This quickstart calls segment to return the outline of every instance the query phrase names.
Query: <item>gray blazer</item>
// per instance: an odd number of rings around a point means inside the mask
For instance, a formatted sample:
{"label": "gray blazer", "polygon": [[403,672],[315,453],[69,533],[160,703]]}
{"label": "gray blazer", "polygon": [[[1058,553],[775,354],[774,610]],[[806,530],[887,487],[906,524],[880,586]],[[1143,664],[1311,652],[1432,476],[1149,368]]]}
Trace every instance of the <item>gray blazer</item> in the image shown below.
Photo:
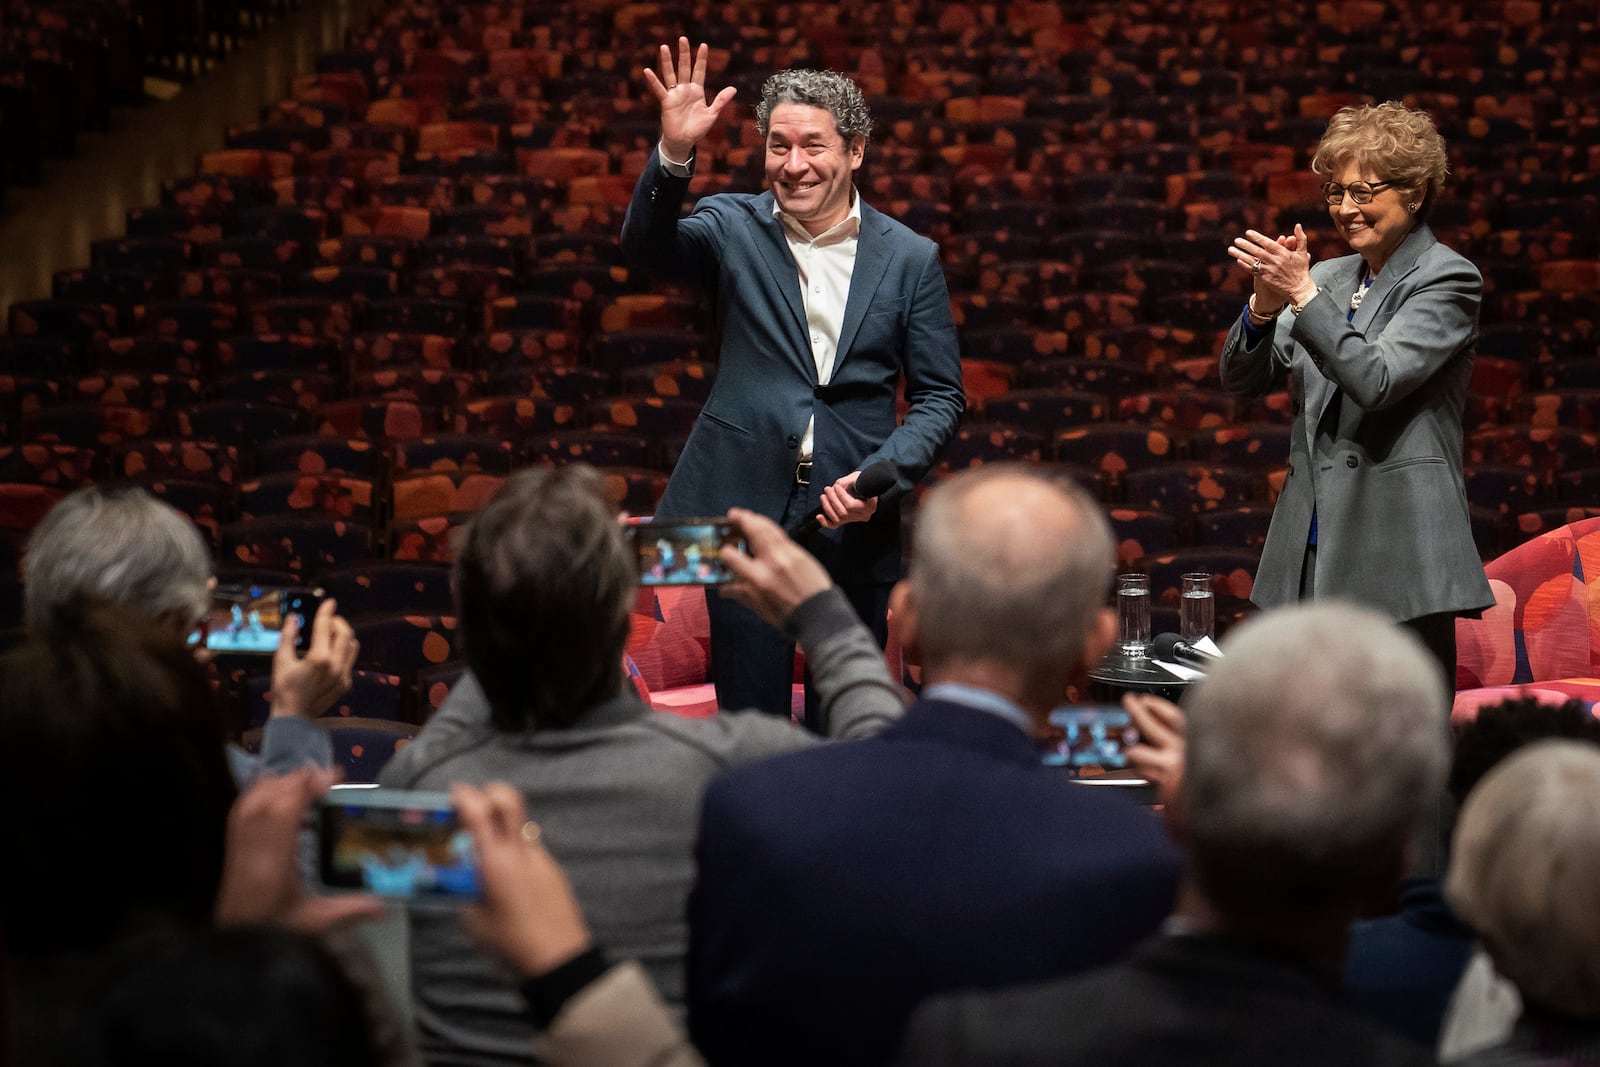
{"label": "gray blazer", "polygon": [[1221,356],[1221,383],[1234,394],[1255,397],[1288,384],[1294,418],[1287,476],[1270,525],[1251,599],[1264,607],[1297,601],[1305,549],[1314,510],[1319,524],[1314,595],[1347,598],[1385,610],[1399,622],[1441,612],[1475,612],[1494,603],[1471,533],[1463,477],[1463,414],[1474,352],[1483,279],[1471,262],[1439,243],[1429,228],[1419,227],[1405,239],[1375,279],[1352,321],[1347,322],[1348,300],[1358,281],[1362,259],[1355,255],[1315,264],[1311,276],[1326,292],[1313,299],[1299,316],[1283,312],[1270,339],[1246,348],[1242,315],[1229,331]]}

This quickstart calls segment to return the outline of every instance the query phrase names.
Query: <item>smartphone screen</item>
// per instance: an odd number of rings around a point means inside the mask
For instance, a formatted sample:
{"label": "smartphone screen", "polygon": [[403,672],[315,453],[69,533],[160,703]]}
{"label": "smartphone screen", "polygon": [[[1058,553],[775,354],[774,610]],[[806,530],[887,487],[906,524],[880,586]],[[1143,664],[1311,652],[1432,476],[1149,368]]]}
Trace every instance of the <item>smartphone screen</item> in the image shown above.
{"label": "smartphone screen", "polygon": [[470,836],[461,829],[448,794],[377,789],[334,789],[324,799],[319,812],[319,880],[330,888],[360,890],[425,906],[462,904],[478,898],[479,886]]}
{"label": "smartphone screen", "polygon": [[296,616],[299,625],[295,648],[303,653],[309,646],[312,620],[325,594],[321,589],[276,586],[220,585],[213,590],[207,621],[191,637],[191,644],[203,640],[208,649],[219,652],[269,655],[277,651],[282,626],[290,615]]}
{"label": "smartphone screen", "polygon": [[734,526],[724,520],[706,518],[671,522],[644,522],[627,526],[626,530],[636,555],[640,583],[647,586],[720,584],[730,581],[734,577],[718,555],[725,543],[745,547]]}
{"label": "smartphone screen", "polygon": [[1049,722],[1062,731],[1063,736],[1054,749],[1045,754],[1043,761],[1046,765],[1066,767],[1074,770],[1085,767],[1114,769],[1127,767],[1126,750],[1138,741],[1138,734],[1127,711],[1115,706],[1073,706],[1053,709]]}

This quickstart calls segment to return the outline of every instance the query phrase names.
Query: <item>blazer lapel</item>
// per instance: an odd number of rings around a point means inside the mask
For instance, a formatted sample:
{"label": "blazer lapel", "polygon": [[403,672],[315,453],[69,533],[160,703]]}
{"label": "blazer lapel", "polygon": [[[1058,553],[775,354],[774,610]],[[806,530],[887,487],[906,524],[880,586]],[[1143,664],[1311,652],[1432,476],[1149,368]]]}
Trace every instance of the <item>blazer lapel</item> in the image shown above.
{"label": "blazer lapel", "polygon": [[[798,270],[781,225],[772,212],[773,200],[769,192],[750,203],[754,216],[757,247],[771,274],[776,290],[783,295],[797,339],[803,342],[807,335],[806,320],[799,290]],[[798,351],[809,353],[810,345],[802,343]]]}
{"label": "blazer lapel", "polygon": [[[1313,446],[1318,428],[1329,406],[1338,392],[1338,387],[1321,374],[1308,372],[1306,384],[1306,409],[1307,427]],[[1362,269],[1362,262],[1359,256],[1351,256],[1330,275],[1326,287],[1327,293],[1342,309],[1348,309],[1348,301]]]}
{"label": "blazer lapel", "polygon": [[1421,255],[1438,240],[1427,226],[1419,226],[1401,243],[1376,277],[1352,320],[1352,326],[1364,334],[1384,301],[1393,290],[1397,282],[1415,268]]}
{"label": "blazer lapel", "polygon": [[888,219],[863,202],[855,263],[852,270],[850,287],[834,360],[834,373],[848,355],[852,343],[886,273],[893,251],[884,235],[891,228]]}

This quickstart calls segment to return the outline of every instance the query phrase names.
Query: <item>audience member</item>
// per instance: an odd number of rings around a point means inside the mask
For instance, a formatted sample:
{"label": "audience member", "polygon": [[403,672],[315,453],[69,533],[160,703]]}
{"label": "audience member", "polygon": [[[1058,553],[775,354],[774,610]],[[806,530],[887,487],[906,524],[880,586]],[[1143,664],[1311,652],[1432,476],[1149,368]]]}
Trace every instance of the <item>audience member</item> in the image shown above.
{"label": "audience member", "polygon": [[1525,1067],[1600,1063],[1600,860],[1600,753],[1590,744],[1545,740],[1525,747],[1488,773],[1466,801],[1454,838],[1454,851],[1444,891],[1452,906],[1476,931],[1496,969],[1518,987],[1523,1012],[1508,1040],[1457,1062],[1473,1067]]}
{"label": "audience member", "polygon": [[0,919],[8,949],[17,962],[95,948],[154,920],[204,924],[212,918],[223,866],[224,826],[236,792],[224,752],[225,736],[205,670],[171,633],[141,625],[117,607],[78,604],[48,614],[0,662],[0,811],[0,854],[11,858],[11,875],[0,879]]}
{"label": "audience member", "polygon": [[[215,583],[210,555],[193,523],[177,510],[138,488],[105,489],[87,486],[58,501],[32,533],[23,563],[25,623],[34,632],[87,599],[120,605],[147,625],[154,624],[183,641],[209,613],[209,590]],[[337,616],[334,601],[325,601],[314,618],[310,650],[301,658],[292,650],[298,627],[294,620],[287,621],[279,650],[272,660],[271,708],[263,735],[259,765],[236,748],[228,751],[236,776],[243,783],[259,769],[277,773],[308,763],[327,766],[333,757],[328,737],[310,722],[349,688],[351,671],[359,648],[348,622]]]}
{"label": "audience member", "polygon": [[996,465],[948,478],[929,493],[920,511],[912,570],[892,595],[894,617],[907,653],[922,664],[925,689],[905,719],[875,739],[787,756],[728,774],[708,789],[697,852],[699,874],[690,904],[690,1024],[695,1042],[711,1063],[879,1063],[891,1055],[910,1010],[929,993],[968,986],[988,987],[1067,974],[1111,961],[1154,930],[1172,906],[1178,864],[1156,816],[1121,797],[1074,785],[1042,763],[1037,739],[1077,671],[1100,658],[1113,640],[1115,619],[1105,605],[1115,563],[1113,535],[1096,505],[1073,484],[1022,466]]}
{"label": "audience member", "polygon": [[[419,735],[384,769],[383,786],[440,790],[458,782],[508,781],[523,792],[540,815],[552,852],[563,859],[601,941],[644,965],[669,1003],[681,1003],[686,899],[693,875],[692,848],[701,794],[708,781],[729,767],[809,746],[820,739],[769,715],[735,713],[694,720],[651,712],[625,688],[621,666],[637,567],[598,474],[584,465],[519,471],[470,524],[455,566],[463,646],[471,670]],[[739,580],[724,590],[800,640],[822,697],[823,715],[835,736],[853,737],[876,731],[901,714],[905,702],[873,638],[815,560],[761,515],[731,511],[752,552],[749,557],[730,548],[723,557]],[[521,1004],[466,940],[454,916],[416,912],[410,917],[414,998],[423,1044],[433,1062],[525,1061],[533,1030]]]}
{"label": "audience member", "polygon": [[1404,870],[1411,842],[1445,776],[1447,740],[1437,721],[1443,686],[1420,642],[1368,609],[1328,604],[1279,610],[1236,629],[1222,644],[1227,657],[1188,693],[1185,768],[1178,795],[1166,811],[1175,834],[1189,849],[1187,872],[1169,928],[1128,960],[1092,975],[1025,989],[944,999],[924,1008],[913,1021],[900,1061],[908,1065],[1090,1062],[1337,1065],[1431,1063],[1428,1054],[1352,1014],[1340,1001],[1335,983],[1350,919],[1393,890]]}
{"label": "audience member", "polygon": [[360,992],[328,951],[312,938],[275,927],[169,930],[127,943],[97,982],[75,1035],[72,1063],[79,1067],[149,1067],[156,1064],[219,1067],[377,1067],[382,1062],[370,1034]]}
{"label": "audience member", "polygon": [[[1474,932],[1455,915],[1444,898],[1440,877],[1410,878],[1402,888],[1397,913],[1353,923],[1343,978],[1352,1003],[1363,1013],[1431,1049],[1438,1043],[1446,1009],[1473,952]],[[1533,741],[1564,737],[1600,745],[1600,724],[1576,699],[1557,706],[1526,697],[1481,707],[1474,719],[1458,727],[1448,788],[1455,807],[1459,808],[1479,780],[1505,757]]]}
{"label": "audience member", "polygon": [[481,790],[458,784],[452,791],[462,825],[473,836],[483,901],[463,912],[463,918],[474,941],[497,958],[516,978],[529,1013],[541,1032],[534,1049],[536,1061],[549,1067],[701,1067],[703,1062],[667,1009],[644,971],[632,961],[612,966],[592,938],[566,875],[542,844],[542,829],[528,820],[521,794],[504,783],[491,783]]}

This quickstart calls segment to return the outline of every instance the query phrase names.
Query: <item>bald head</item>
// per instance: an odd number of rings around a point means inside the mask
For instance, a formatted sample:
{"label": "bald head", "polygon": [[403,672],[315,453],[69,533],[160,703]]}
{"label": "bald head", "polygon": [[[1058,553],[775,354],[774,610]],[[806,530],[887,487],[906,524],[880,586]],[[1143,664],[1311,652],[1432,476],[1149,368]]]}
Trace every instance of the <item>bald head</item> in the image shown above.
{"label": "bald head", "polygon": [[918,615],[917,642],[925,668],[934,671],[955,662],[988,661],[1024,674],[1063,674],[1083,662],[1087,638],[1106,600],[1115,568],[1114,541],[1105,517],[1091,498],[1071,482],[1019,465],[988,465],[948,478],[932,491],[920,511],[909,588]]}

